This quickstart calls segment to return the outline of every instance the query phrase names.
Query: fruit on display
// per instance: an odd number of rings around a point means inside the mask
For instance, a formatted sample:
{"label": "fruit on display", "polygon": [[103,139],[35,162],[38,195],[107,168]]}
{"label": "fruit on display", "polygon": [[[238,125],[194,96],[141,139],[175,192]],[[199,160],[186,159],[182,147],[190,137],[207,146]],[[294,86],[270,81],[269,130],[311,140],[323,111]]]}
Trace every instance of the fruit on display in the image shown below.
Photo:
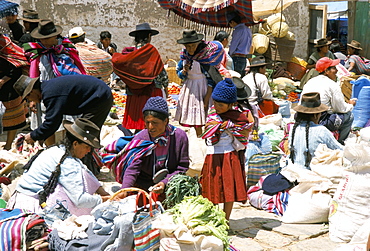
{"label": "fruit on display", "polygon": [[168,90],[168,94],[173,95],[178,95],[180,92],[180,86],[177,84],[173,82],[174,83],[170,83],[167,88]]}
{"label": "fruit on display", "polygon": [[114,100],[114,104],[120,106],[124,106],[126,103],[127,96],[116,92],[112,91],[112,93]]}

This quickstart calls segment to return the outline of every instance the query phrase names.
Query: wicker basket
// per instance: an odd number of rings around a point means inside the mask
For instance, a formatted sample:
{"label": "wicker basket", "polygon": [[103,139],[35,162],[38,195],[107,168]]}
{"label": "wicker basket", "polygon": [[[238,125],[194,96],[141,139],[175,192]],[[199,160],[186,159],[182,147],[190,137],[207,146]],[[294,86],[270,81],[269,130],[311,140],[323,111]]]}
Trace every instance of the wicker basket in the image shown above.
{"label": "wicker basket", "polygon": [[129,188],[124,188],[120,190],[113,194],[109,200],[110,201],[112,201],[116,199],[116,197],[120,195],[120,197],[121,199],[125,197],[131,192],[137,192],[135,193],[143,192],[147,198],[149,198],[149,194],[145,191],[139,188],[131,187]]}
{"label": "wicker basket", "polygon": [[[176,61],[172,59],[169,59],[164,63],[168,65],[168,67],[166,69],[167,75],[168,73],[169,83],[175,82],[173,83],[180,85],[182,81],[178,76],[176,72],[177,63]],[[173,63],[175,65],[173,66],[169,66],[169,63]]]}

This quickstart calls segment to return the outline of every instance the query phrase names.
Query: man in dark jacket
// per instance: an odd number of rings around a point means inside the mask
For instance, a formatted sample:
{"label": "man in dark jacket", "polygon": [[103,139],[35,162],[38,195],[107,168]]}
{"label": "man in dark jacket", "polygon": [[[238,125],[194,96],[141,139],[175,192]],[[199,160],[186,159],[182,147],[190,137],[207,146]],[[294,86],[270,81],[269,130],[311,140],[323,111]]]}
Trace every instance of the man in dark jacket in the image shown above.
{"label": "man in dark jacket", "polygon": [[25,136],[25,142],[32,143],[38,140],[45,140],[56,132],[63,120],[63,115],[77,115],[82,114],[82,117],[88,119],[96,124],[101,129],[102,126],[110,110],[113,103],[113,98],[111,90],[104,82],[94,77],[86,75],[69,75],[56,78],[40,83],[37,78],[30,78],[24,75],[14,84],[14,88],[22,98],[38,103],[42,100],[46,108],[45,119],[43,123],[36,129]]}

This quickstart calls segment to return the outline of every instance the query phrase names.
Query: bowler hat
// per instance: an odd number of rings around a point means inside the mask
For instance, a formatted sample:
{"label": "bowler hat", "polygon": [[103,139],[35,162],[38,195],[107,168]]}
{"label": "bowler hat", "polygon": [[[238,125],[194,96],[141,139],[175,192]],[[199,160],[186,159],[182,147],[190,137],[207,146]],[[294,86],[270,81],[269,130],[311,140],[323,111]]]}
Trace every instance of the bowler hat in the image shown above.
{"label": "bowler hat", "polygon": [[53,21],[49,20],[41,20],[38,25],[38,27],[34,29],[31,33],[31,36],[36,39],[41,39],[48,38],[61,34],[63,30],[61,26],[57,25],[55,25]]}
{"label": "bowler hat", "polygon": [[314,47],[322,47],[328,45],[329,45],[333,42],[327,40],[326,38],[322,38],[320,39],[319,39]]}
{"label": "bowler hat", "polygon": [[32,90],[35,83],[38,79],[39,78],[31,78],[25,75],[21,75],[18,79],[14,84],[13,86],[14,90],[19,94],[17,95],[21,96],[23,100]]}
{"label": "bowler hat", "polygon": [[317,92],[313,92],[309,93],[306,93],[302,95],[300,104],[292,109],[296,111],[301,113],[312,114],[320,113],[328,110],[328,106],[324,104],[322,104],[320,98],[320,94]]}
{"label": "bowler hat", "polygon": [[150,32],[152,36],[159,34],[159,31],[152,29],[151,28],[149,24],[149,23],[144,22],[146,23],[144,23],[136,25],[136,30],[130,32],[129,35],[130,36],[135,37],[136,33],[142,31],[146,31]]}
{"label": "bowler hat", "polygon": [[39,22],[40,20],[38,14],[38,12],[34,10],[30,9],[25,9],[24,11],[23,9],[23,14],[21,18],[19,19],[29,22]]}
{"label": "bowler hat", "polygon": [[63,125],[66,130],[78,139],[82,141],[92,147],[97,148],[101,148],[99,137],[100,137],[100,131],[99,127],[89,120],[85,118],[78,118],[73,122],[67,120],[63,121]]}
{"label": "bowler hat", "polygon": [[350,44],[346,44],[349,46],[355,49],[362,50],[361,45],[358,41],[354,40],[352,40]]}
{"label": "bowler hat", "polygon": [[253,58],[252,59],[250,63],[250,67],[249,65],[250,68],[254,67],[265,66],[263,65],[268,65],[268,63],[266,63],[265,58],[266,57],[261,56],[257,56]]}
{"label": "bowler hat", "polygon": [[237,89],[237,100],[244,100],[248,98],[251,94],[252,92],[248,85],[246,85],[242,79],[239,77],[241,76],[239,73],[232,70],[229,70],[229,72],[232,78],[232,80],[235,85]]}
{"label": "bowler hat", "polygon": [[198,33],[194,30],[184,30],[183,33],[183,37],[181,39],[177,40],[177,43],[181,44],[185,44],[198,42],[202,40],[204,37],[204,35],[200,33]]}

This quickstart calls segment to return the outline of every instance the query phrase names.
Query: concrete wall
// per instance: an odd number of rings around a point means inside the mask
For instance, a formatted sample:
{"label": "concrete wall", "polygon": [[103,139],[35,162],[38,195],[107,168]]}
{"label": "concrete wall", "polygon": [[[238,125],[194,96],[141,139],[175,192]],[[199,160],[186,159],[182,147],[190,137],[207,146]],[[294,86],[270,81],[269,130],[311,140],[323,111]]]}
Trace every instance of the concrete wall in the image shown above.
{"label": "concrete wall", "polygon": [[[182,46],[177,44],[176,40],[180,38],[184,28],[176,24],[173,20],[173,12],[168,18],[168,12],[162,9],[155,0],[77,0],[15,0],[21,5],[21,9],[29,8],[36,9],[39,13],[40,17],[54,20],[55,23],[63,27],[63,34],[67,34],[68,30],[76,26],[81,26],[86,33],[86,37],[96,42],[99,40],[100,31],[107,30],[112,33],[112,41],[116,43],[119,51],[126,46],[131,46],[134,40],[128,36],[129,32],[135,29],[135,25],[139,23],[146,22],[150,23],[151,27],[160,31],[159,35],[153,37],[152,43],[160,52],[164,61],[168,58],[172,58],[178,60],[180,51]],[[308,7],[307,0],[294,3],[284,11],[290,30],[295,33],[297,41],[294,53],[297,57],[306,58],[308,34]]]}
{"label": "concrete wall", "polygon": [[307,61],[308,56],[307,52],[308,48],[309,26],[309,11],[308,0],[303,1],[295,2],[283,11],[286,21],[290,28],[290,31],[294,33],[296,38],[296,45],[293,54],[294,56],[299,57]]}

